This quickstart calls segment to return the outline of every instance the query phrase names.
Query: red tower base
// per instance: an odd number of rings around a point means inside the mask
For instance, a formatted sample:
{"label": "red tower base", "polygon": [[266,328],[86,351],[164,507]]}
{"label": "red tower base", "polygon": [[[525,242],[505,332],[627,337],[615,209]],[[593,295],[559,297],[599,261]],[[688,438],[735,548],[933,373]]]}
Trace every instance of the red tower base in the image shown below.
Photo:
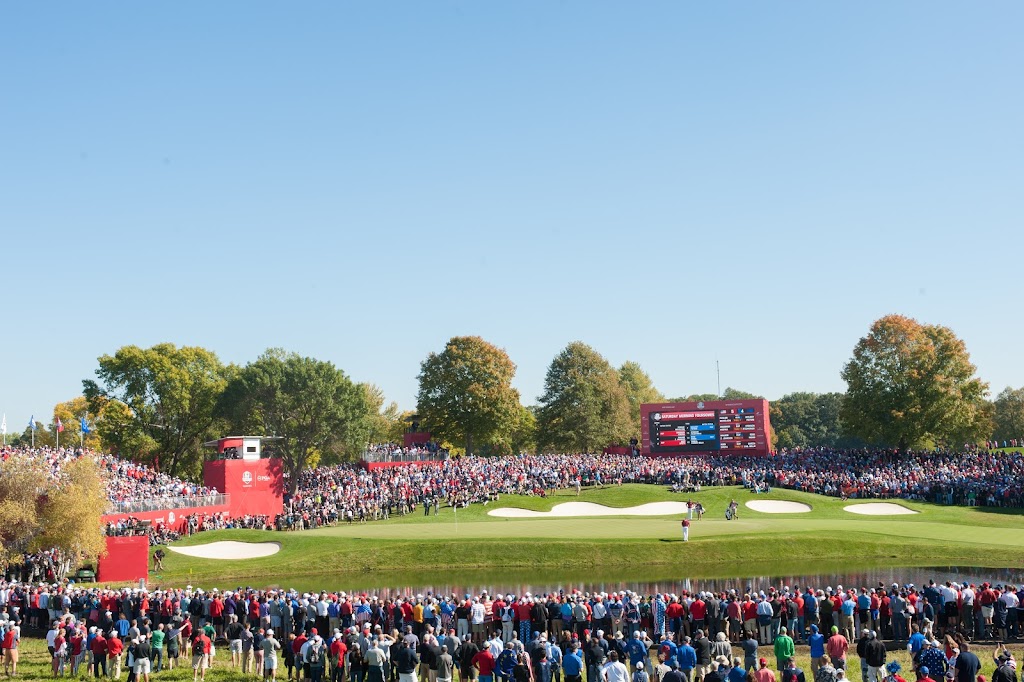
{"label": "red tower base", "polygon": [[429,432],[407,432],[403,434],[403,444],[405,448],[410,448],[414,446],[421,445],[428,443],[431,439],[432,434]]}
{"label": "red tower base", "polygon": [[149,579],[149,545],[148,536],[106,537],[107,554],[98,561],[97,570],[97,581],[102,583],[125,582],[135,582],[141,579]]}
{"label": "red tower base", "polygon": [[229,513],[235,517],[250,515],[266,515],[272,518],[283,512],[284,479],[281,459],[260,459],[258,460],[219,460],[206,462],[204,466],[204,485],[229,495]]}

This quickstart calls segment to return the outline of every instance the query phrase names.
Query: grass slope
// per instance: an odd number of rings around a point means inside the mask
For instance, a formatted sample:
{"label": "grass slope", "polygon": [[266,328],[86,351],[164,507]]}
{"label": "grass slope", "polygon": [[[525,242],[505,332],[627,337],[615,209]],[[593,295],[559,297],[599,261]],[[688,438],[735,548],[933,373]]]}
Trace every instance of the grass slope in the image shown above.
{"label": "grass slope", "polygon": [[[218,540],[279,541],[282,551],[268,558],[238,561],[198,559],[170,552],[156,581],[166,584],[215,580],[247,582],[313,574],[355,574],[385,571],[421,571],[427,565],[466,569],[617,569],[630,566],[677,568],[685,564],[687,573],[710,575],[763,570],[766,560],[775,566],[837,565],[853,568],[869,566],[918,566],[961,563],[976,566],[1007,567],[1024,565],[1024,517],[1016,510],[991,510],[899,502],[919,514],[898,516],[861,516],[845,511],[841,500],[782,489],[757,497],[739,488],[711,488],[691,496],[675,494],[660,486],[628,485],[574,493],[566,490],[546,498],[507,496],[485,508],[478,505],[457,512],[446,508],[437,516],[418,513],[385,521],[336,526],[295,533],[237,530],[204,533],[184,540],[179,544],[202,544]],[[689,544],[680,542],[679,516],[512,519],[487,516],[488,511],[502,506],[547,511],[560,502],[587,501],[619,508],[663,500],[683,500],[693,497],[709,510],[704,519],[692,525]],[[725,521],[724,509],[733,497],[742,504],[751,499],[791,500],[811,505],[812,512],[799,514],[766,514],[742,506],[739,520]]]}

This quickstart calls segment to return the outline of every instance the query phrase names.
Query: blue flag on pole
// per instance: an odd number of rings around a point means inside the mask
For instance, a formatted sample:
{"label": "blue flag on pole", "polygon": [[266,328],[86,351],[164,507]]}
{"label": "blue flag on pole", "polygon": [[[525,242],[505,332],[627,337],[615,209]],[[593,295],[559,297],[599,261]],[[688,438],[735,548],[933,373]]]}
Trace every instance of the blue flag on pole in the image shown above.
{"label": "blue flag on pole", "polygon": [[80,421],[81,427],[81,432],[83,435],[87,435],[92,432],[89,427],[85,416],[83,416]]}
{"label": "blue flag on pole", "polygon": [[34,419],[34,415],[33,414],[30,418],[29,427],[33,430],[37,430],[38,428]]}

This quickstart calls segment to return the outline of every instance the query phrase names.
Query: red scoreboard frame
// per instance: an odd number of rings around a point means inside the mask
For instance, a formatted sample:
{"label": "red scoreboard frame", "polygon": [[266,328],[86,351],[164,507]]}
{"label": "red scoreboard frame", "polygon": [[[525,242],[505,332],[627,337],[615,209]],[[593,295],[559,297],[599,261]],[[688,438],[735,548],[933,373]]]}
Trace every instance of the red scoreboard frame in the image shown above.
{"label": "red scoreboard frame", "polygon": [[649,456],[669,456],[685,454],[748,455],[763,456],[772,454],[768,400],[740,400],[641,404],[641,454]]}

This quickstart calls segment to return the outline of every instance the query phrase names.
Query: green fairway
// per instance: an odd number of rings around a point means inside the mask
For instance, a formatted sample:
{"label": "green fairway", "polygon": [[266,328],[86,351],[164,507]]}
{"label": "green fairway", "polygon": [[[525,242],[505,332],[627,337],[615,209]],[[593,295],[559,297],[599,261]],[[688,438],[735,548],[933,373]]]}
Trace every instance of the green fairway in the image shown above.
{"label": "green fairway", "polygon": [[[918,514],[893,516],[861,516],[842,509],[857,502],[786,490],[755,496],[740,488],[710,488],[693,495],[673,494],[665,487],[638,485],[583,490],[581,496],[566,490],[547,498],[507,496],[487,507],[476,505],[458,512],[444,508],[438,516],[417,513],[384,521],[321,528],[302,532],[278,532],[234,530],[203,533],[184,540],[179,544],[201,544],[219,540],[280,542],[281,552],[268,558],[233,561],[198,559],[170,552],[158,580],[168,583],[215,579],[234,580],[278,579],[298,575],[421,570],[436,563],[462,570],[508,568],[604,569],[625,565],[666,568],[683,565],[706,574],[763,569],[766,560],[805,566],[841,562],[851,569],[867,565],[920,566],[942,564],[1011,567],[1024,564],[1024,519],[1019,510],[952,507],[898,501]],[[688,544],[681,541],[679,515],[648,517],[631,516],[528,518],[490,517],[487,512],[505,506],[545,511],[562,502],[583,501],[623,508],[649,502],[700,500],[707,510],[704,519],[693,523]],[[753,511],[743,504],[751,500],[789,500],[810,505],[809,513],[773,514]],[[740,502],[740,519],[726,521],[723,512],[733,497]]]}

